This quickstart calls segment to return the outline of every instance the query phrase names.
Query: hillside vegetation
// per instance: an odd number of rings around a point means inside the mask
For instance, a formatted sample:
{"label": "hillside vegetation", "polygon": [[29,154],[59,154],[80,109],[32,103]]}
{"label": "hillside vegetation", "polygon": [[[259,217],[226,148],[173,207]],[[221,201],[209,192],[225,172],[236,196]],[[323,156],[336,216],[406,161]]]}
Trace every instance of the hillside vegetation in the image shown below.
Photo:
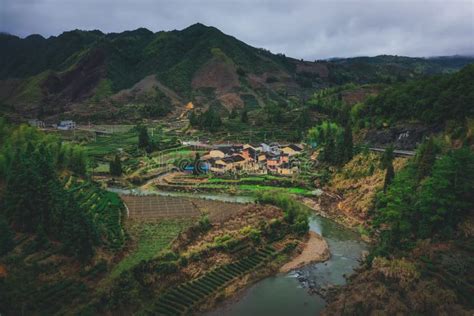
{"label": "hillside vegetation", "polygon": [[424,75],[454,71],[473,60],[462,57],[431,59],[385,56],[343,59],[310,62],[297,60],[261,49],[252,47],[214,28],[199,23],[182,30],[155,33],[143,28],[131,31],[105,34],[99,31],[71,31],[45,39],[39,35],[32,35],[23,39],[7,34],[0,34],[0,111],[18,120],[27,117],[35,117],[56,119],[64,115],[81,120],[101,120],[118,121],[166,116],[177,107],[179,113],[190,100],[197,106],[206,108],[211,106],[224,113],[234,109],[250,111],[267,106],[270,111],[278,111],[278,105],[299,102],[314,91],[322,88],[351,82],[360,84],[369,83],[391,83]]}

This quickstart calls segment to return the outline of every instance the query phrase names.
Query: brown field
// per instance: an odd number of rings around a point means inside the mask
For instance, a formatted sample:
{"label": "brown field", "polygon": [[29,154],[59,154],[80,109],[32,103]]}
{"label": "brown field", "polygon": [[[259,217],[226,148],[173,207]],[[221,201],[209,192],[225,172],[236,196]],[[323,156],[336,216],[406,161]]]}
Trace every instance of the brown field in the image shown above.
{"label": "brown field", "polygon": [[210,220],[214,223],[221,223],[229,219],[236,214],[242,209],[246,206],[246,204],[234,203],[218,201],[199,199],[192,199],[192,202],[199,208],[202,213],[208,214]]}
{"label": "brown field", "polygon": [[151,196],[140,196],[122,195],[121,197],[128,209],[130,219],[147,220],[181,218],[196,218],[203,214],[208,214],[210,220],[215,223],[221,223],[234,215],[246,205],[244,204],[233,203],[200,199],[193,199],[178,197],[172,197],[155,195]]}
{"label": "brown field", "polygon": [[197,207],[188,199],[174,197],[158,196],[159,195],[151,196],[135,196],[123,195],[121,197],[128,209],[129,213],[129,218],[134,219],[151,219],[174,218],[182,218],[199,217],[201,213]]}

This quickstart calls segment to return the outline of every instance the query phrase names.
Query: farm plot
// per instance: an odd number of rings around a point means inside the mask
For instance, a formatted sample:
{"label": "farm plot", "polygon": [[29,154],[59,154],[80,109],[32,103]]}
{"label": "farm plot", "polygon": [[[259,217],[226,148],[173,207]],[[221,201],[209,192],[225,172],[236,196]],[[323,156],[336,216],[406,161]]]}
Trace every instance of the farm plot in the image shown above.
{"label": "farm plot", "polygon": [[260,267],[273,258],[276,250],[269,246],[252,253],[254,254],[235,262],[220,266],[200,277],[170,289],[163,294],[159,298],[152,308],[149,314],[168,315],[183,315],[191,313],[194,308],[221,289],[224,288],[237,278],[242,276]]}
{"label": "farm plot", "polygon": [[129,213],[129,218],[141,220],[155,219],[190,218],[199,217],[201,213],[197,207],[188,199],[184,198],[161,196],[156,195],[154,196],[136,196],[122,195],[121,197],[128,209]]}
{"label": "farm plot", "polygon": [[210,200],[200,199],[192,199],[192,201],[199,209],[203,213],[208,214],[210,220],[214,223],[222,223],[229,219],[235,215],[243,208],[247,205],[246,204],[226,202]]}

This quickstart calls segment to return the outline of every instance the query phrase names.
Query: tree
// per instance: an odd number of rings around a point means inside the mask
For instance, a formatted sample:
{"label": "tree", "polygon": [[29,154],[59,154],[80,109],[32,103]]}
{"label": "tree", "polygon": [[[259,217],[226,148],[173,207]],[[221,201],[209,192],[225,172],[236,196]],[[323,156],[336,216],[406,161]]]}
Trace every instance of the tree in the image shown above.
{"label": "tree", "polygon": [[194,161],[193,166],[193,173],[194,175],[198,175],[199,173],[200,154],[197,152],[196,152]]}
{"label": "tree", "polygon": [[235,119],[238,115],[237,111],[236,111],[234,107],[230,112],[228,117],[231,121],[231,119]]}
{"label": "tree", "polygon": [[85,153],[83,149],[77,146],[73,146],[75,147],[70,147],[67,160],[68,162],[68,166],[67,164],[68,169],[75,173],[75,174],[80,176],[84,176],[86,175],[87,167],[87,161]]}
{"label": "tree", "polygon": [[13,248],[14,244],[13,239],[14,235],[13,232],[6,219],[1,213],[0,216],[0,257],[7,253],[8,252]]}
{"label": "tree", "polygon": [[120,155],[115,155],[114,160],[110,161],[109,167],[110,173],[113,177],[114,176],[120,177],[122,174],[122,169],[121,160],[119,156]]}
{"label": "tree", "polygon": [[345,163],[351,160],[353,156],[353,142],[352,131],[351,122],[350,124],[349,120],[344,128],[344,136],[343,149],[344,147],[343,154],[343,159],[344,163]]}
{"label": "tree", "polygon": [[450,237],[456,230],[457,226],[474,207],[474,197],[472,193],[474,189],[474,155],[469,148],[454,150],[443,156],[434,163],[431,174],[419,182],[417,178],[418,168],[416,161],[410,163],[395,176],[392,184],[388,186],[385,194],[380,195],[377,204],[378,211],[375,217],[374,224],[380,227],[384,224],[381,237],[381,249],[385,250],[386,255],[391,248],[406,248],[412,246],[417,239]]}
{"label": "tree", "polygon": [[89,168],[93,169],[92,170],[92,174],[96,173],[95,172],[95,169],[99,166],[98,162],[94,159],[90,159],[92,160],[89,160],[88,164]]}
{"label": "tree", "polygon": [[241,113],[241,117],[240,119],[242,123],[247,123],[248,121],[248,114],[247,110],[244,109]]}
{"label": "tree", "polygon": [[200,126],[199,125],[199,119],[195,112],[193,111],[191,111],[188,118],[191,126],[196,127]]}
{"label": "tree", "polygon": [[340,165],[346,163],[349,152],[352,152],[352,149],[347,149],[344,134],[344,129],[334,122],[324,121],[324,122],[308,131],[308,138],[311,143],[313,143],[322,148],[319,159],[333,165]]}
{"label": "tree", "polygon": [[393,146],[389,146],[384,152],[382,156],[381,163],[381,167],[386,170],[383,189],[384,193],[386,192],[388,187],[392,182],[395,175],[394,170],[393,164],[394,154],[394,150]]}
{"label": "tree", "polygon": [[21,148],[17,148],[10,165],[6,180],[6,186],[4,198],[5,200],[5,213],[7,217],[12,223],[15,228],[21,231],[30,232],[34,232],[37,224],[40,220],[36,211],[37,203],[38,186],[40,183],[39,174],[33,164],[34,155],[34,146],[29,142],[24,153]]}
{"label": "tree", "polygon": [[439,147],[436,146],[432,137],[430,137],[426,141],[422,143],[418,149],[415,160],[416,160],[417,170],[417,178],[419,182],[421,180],[430,174],[433,166],[436,160],[436,156],[439,152]]}
{"label": "tree", "polygon": [[382,194],[377,202],[378,213],[376,214],[374,222],[375,226],[379,226],[384,223],[389,228],[382,231],[381,242],[381,247],[388,250],[393,247],[398,248],[402,246],[408,246],[406,240],[411,238],[416,229],[417,215],[415,205],[417,199],[416,192],[415,168],[411,164],[394,177],[392,184],[386,187],[386,192]]}
{"label": "tree", "polygon": [[474,154],[467,148],[452,151],[435,162],[431,176],[421,183],[420,194],[420,198],[417,206],[421,214],[419,235],[423,238],[427,238],[435,232],[443,232],[447,234],[451,233],[464,216],[474,207],[474,197],[472,193],[474,192]]}
{"label": "tree", "polygon": [[67,254],[76,256],[78,258],[82,261],[87,261],[94,255],[94,246],[98,241],[98,234],[91,218],[79,204],[72,193],[67,193],[64,202],[64,227],[61,233],[61,239],[64,244],[64,249]]}
{"label": "tree", "polygon": [[215,132],[221,127],[222,123],[221,119],[218,113],[211,107],[205,112],[201,115],[200,121],[201,127],[211,132]]}
{"label": "tree", "polygon": [[140,125],[138,127],[137,125],[138,133],[138,148],[142,149],[146,149],[149,148],[150,144],[150,140],[148,132],[146,126]]}

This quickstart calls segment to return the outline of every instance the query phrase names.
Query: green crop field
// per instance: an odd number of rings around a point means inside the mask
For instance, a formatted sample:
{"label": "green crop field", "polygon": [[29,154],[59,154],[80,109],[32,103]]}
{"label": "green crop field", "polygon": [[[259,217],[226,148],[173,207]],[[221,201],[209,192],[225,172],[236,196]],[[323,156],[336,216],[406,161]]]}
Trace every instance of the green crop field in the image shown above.
{"label": "green crop field", "polygon": [[165,292],[155,303],[150,312],[151,314],[166,315],[182,315],[189,314],[192,308],[227,285],[233,280],[242,276],[260,267],[275,256],[275,250],[271,247],[267,246],[254,252],[251,256],[245,257],[229,264],[222,265],[208,272],[202,276],[172,288]]}
{"label": "green crop field", "polygon": [[137,241],[136,249],[135,249],[118,263],[113,269],[109,276],[110,280],[118,276],[123,272],[130,269],[143,260],[148,260],[154,258],[162,251],[168,247],[174,238],[176,238],[181,231],[191,225],[191,220],[164,220],[155,223],[137,222],[132,223],[129,230],[131,235],[136,235]]}
{"label": "green crop field", "polygon": [[254,193],[264,191],[274,191],[300,195],[312,195],[311,190],[306,189],[297,187],[280,187],[267,185],[243,184],[232,185],[228,184],[199,184],[198,188],[206,189],[227,190],[236,190],[249,192]]}
{"label": "green crop field", "polygon": [[85,145],[86,150],[89,155],[97,157],[115,153],[120,148],[126,150],[137,146],[138,141],[138,137],[136,133],[131,131],[124,133],[117,133],[109,135],[103,135],[97,136],[95,140]]}

